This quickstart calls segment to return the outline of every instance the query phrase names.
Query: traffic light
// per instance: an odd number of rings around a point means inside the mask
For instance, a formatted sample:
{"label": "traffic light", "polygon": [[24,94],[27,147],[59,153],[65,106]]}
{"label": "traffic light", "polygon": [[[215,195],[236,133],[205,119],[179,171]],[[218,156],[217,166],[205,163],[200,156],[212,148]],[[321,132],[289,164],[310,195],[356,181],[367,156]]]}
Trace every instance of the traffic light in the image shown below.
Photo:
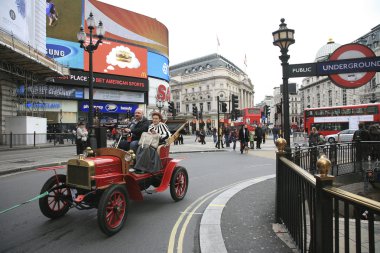
{"label": "traffic light", "polygon": [[192,109],[193,111],[193,116],[196,117],[197,117],[198,111],[197,107],[196,107],[194,104]]}
{"label": "traffic light", "polygon": [[222,103],[222,112],[225,113],[227,112],[227,103],[223,102]]}
{"label": "traffic light", "polygon": [[233,111],[237,110],[239,106],[238,103],[239,103],[238,100],[238,96],[233,94],[232,95],[232,100],[231,98],[232,102],[232,111]]}
{"label": "traffic light", "polygon": [[268,118],[271,112],[271,110],[270,106],[267,105],[267,116]]}
{"label": "traffic light", "polygon": [[168,112],[173,114],[174,110],[174,102],[172,101],[173,102],[169,102],[168,105]]}
{"label": "traffic light", "polygon": [[240,114],[240,110],[235,110],[235,118],[237,121],[238,117],[242,116]]}
{"label": "traffic light", "polygon": [[199,119],[202,119],[203,117],[203,111],[201,107],[201,110],[199,112]]}

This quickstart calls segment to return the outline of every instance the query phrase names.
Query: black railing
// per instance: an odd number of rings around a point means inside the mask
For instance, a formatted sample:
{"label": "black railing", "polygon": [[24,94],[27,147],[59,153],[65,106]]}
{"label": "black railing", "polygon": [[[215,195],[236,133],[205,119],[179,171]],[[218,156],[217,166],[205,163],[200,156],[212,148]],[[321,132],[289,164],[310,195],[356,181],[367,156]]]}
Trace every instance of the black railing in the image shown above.
{"label": "black railing", "polygon": [[11,148],[24,146],[27,147],[55,146],[61,145],[75,145],[76,135],[69,133],[36,133],[36,132],[29,134],[15,134],[11,132],[8,134],[0,134],[0,148]]}
{"label": "black railing", "polygon": [[312,174],[316,174],[316,163],[320,154],[325,154],[327,158],[331,161],[332,169],[331,174],[335,176],[358,172],[361,172],[363,167],[363,162],[376,161],[380,155],[380,141],[364,141],[360,142],[337,143],[322,145],[311,147],[297,147],[292,149],[291,160],[303,169],[308,171]]}
{"label": "black railing", "polygon": [[[276,219],[278,223],[283,223],[301,252],[380,252],[379,246],[375,244],[379,234],[374,233],[380,229],[380,223],[375,221],[380,213],[380,203],[376,201],[354,194],[332,186],[334,177],[317,174],[313,175],[305,168],[299,166],[287,158],[285,154],[279,152],[277,156],[276,177]],[[335,153],[335,166],[339,165],[339,162],[345,163],[349,161],[356,161],[355,150],[350,143],[346,145],[338,145]],[[313,154],[305,155],[303,149],[300,154],[299,163],[305,166],[311,162]],[[325,156],[318,160],[319,167],[315,171],[320,172],[322,167],[331,167],[330,162]],[[290,159],[296,160],[296,151]],[[328,146],[325,151],[331,151],[332,146]]]}

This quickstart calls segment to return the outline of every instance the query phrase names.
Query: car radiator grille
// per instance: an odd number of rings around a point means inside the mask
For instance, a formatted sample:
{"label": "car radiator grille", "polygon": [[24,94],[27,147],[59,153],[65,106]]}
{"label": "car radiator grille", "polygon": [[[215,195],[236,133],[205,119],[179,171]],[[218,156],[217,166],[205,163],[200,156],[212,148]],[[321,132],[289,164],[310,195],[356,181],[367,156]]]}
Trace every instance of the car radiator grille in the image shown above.
{"label": "car radiator grille", "polygon": [[73,186],[80,188],[91,189],[90,171],[89,167],[70,165],[68,165],[67,172],[67,184]]}

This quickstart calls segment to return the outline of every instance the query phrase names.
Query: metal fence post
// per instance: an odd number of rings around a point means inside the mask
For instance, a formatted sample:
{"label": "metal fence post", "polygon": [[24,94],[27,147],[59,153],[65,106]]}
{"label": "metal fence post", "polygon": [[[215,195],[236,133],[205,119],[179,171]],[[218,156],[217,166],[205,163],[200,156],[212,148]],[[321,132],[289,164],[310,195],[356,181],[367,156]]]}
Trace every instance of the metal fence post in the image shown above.
{"label": "metal fence post", "polygon": [[275,207],[275,217],[276,223],[282,223],[281,220],[280,215],[281,217],[281,212],[280,207],[281,209],[282,198],[281,194],[283,194],[282,183],[283,178],[282,168],[280,168],[280,157],[286,156],[286,152],[284,150],[286,145],[286,141],[282,138],[278,138],[276,142],[276,147],[277,145],[278,150],[276,153],[276,186]]}
{"label": "metal fence post", "polygon": [[14,133],[10,132],[10,148],[14,147],[13,146],[13,134]]}
{"label": "metal fence post", "polygon": [[34,137],[33,135],[34,139],[34,147],[36,147],[36,131],[34,131]]}
{"label": "metal fence post", "polygon": [[321,156],[317,163],[318,170],[320,171],[320,174],[315,175],[316,181],[315,215],[314,224],[316,233],[315,234],[315,239],[314,244],[316,248],[317,253],[333,252],[333,199],[322,189],[325,187],[332,186],[332,184],[335,176],[327,175],[327,171],[331,170],[331,163],[325,156]]}

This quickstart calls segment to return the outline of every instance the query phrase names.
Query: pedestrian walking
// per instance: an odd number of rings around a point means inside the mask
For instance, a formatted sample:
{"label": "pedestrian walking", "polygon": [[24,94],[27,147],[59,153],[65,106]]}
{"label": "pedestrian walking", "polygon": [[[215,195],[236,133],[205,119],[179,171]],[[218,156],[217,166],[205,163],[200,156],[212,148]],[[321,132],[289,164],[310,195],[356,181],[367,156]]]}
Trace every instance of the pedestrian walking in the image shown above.
{"label": "pedestrian walking", "polygon": [[195,135],[196,135],[195,142],[199,141],[198,140],[200,131],[198,130],[196,130]]}
{"label": "pedestrian walking", "polygon": [[261,127],[261,124],[260,124],[256,127],[255,131],[256,141],[256,147],[257,149],[261,149],[261,144],[263,136],[263,131]]}
{"label": "pedestrian walking", "polygon": [[215,127],[212,129],[212,133],[214,144],[218,143],[217,142],[217,129]]}
{"label": "pedestrian walking", "polygon": [[80,122],[76,131],[76,137],[77,135],[76,144],[77,155],[82,154],[85,149],[87,145],[88,137],[88,132],[83,122]]}
{"label": "pedestrian walking", "polygon": [[356,145],[357,155],[357,160],[360,161],[368,159],[369,152],[368,147],[368,143],[364,143],[370,140],[370,136],[368,131],[365,128],[364,123],[359,123],[358,128],[359,126],[359,129],[355,131],[353,137],[353,141],[355,141],[357,146]]}
{"label": "pedestrian walking", "polygon": [[375,125],[371,125],[369,128],[369,137],[370,141],[373,141],[373,143],[371,143],[371,150],[370,154],[372,162],[373,161],[380,160],[380,128]]}
{"label": "pedestrian walking", "polygon": [[265,144],[267,131],[268,129],[266,125],[267,124],[263,124],[261,128],[262,128],[262,133],[263,131],[262,138],[262,143]]}
{"label": "pedestrian walking", "polygon": [[239,133],[240,147],[240,151],[242,155],[243,153],[243,152],[248,143],[249,139],[249,132],[247,126],[248,125],[244,125],[240,128]]}
{"label": "pedestrian walking", "polygon": [[230,132],[230,134],[229,138],[233,145],[233,149],[235,152],[236,146],[236,142],[238,138],[238,134],[236,129],[232,129]]}
{"label": "pedestrian walking", "polygon": [[199,133],[199,135],[200,141],[202,145],[206,144],[205,139],[206,135],[204,130],[202,128]]}
{"label": "pedestrian walking", "polygon": [[278,138],[279,130],[279,128],[277,126],[274,126],[272,130],[273,138],[275,144]]}

